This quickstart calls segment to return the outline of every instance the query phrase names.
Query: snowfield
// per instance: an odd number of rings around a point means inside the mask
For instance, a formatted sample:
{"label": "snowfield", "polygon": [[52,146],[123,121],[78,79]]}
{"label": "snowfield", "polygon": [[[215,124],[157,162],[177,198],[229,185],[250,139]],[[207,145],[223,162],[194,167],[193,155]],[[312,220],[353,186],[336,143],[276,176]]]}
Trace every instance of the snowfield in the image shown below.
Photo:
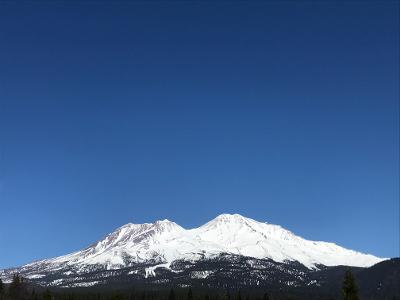
{"label": "snowfield", "polygon": [[[156,264],[160,267],[169,268],[171,263],[177,260],[191,261],[195,262],[204,258],[212,258],[224,253],[239,255],[260,259],[268,258],[277,262],[296,261],[311,269],[316,268],[320,264],[327,266],[346,265],[350,266],[369,267],[385,259],[343,248],[333,243],[310,241],[302,238],[285,229],[280,226],[256,221],[237,214],[222,214],[202,226],[192,229],[185,229],[172,221],[164,220],[153,223],[135,224],[129,223],[115,230],[103,239],[84,249],[64,256],[33,262],[33,263],[17,268],[33,278],[43,272],[52,272],[58,270],[64,270],[65,274],[72,274],[71,269],[76,274],[92,271],[100,266],[108,270],[117,269],[134,265],[140,263]],[[154,267],[146,269],[146,276],[154,276]],[[199,273],[195,276],[207,276],[208,274]]]}

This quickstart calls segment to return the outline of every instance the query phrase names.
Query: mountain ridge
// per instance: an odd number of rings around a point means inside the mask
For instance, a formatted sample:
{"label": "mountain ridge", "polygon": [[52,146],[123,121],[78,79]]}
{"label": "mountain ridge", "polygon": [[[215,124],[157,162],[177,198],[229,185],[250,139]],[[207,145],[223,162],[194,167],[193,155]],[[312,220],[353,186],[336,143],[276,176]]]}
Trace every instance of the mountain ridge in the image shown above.
{"label": "mountain ridge", "polygon": [[53,258],[40,260],[21,266],[21,270],[33,268],[48,271],[65,268],[74,268],[79,274],[96,268],[117,269],[143,263],[163,264],[168,267],[175,260],[197,261],[206,258],[212,258],[224,253],[262,259],[270,259],[279,263],[287,261],[298,262],[310,269],[315,268],[319,265],[330,266],[344,265],[362,267],[368,267],[386,259],[340,247],[333,243],[307,240],[280,226],[247,218],[238,214],[221,214],[208,222],[196,228],[186,229],[174,222],[167,219],[141,224],[128,223],[119,227],[108,235],[83,249],[69,254]]}

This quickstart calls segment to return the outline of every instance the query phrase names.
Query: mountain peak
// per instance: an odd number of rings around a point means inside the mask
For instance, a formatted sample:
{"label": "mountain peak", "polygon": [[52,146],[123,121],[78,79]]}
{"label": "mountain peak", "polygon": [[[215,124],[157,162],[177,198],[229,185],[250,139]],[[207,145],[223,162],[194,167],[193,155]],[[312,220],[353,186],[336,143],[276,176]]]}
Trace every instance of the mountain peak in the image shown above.
{"label": "mountain peak", "polygon": [[235,214],[223,213],[214,218],[212,221],[230,221],[228,222],[236,221],[240,221],[247,220],[249,219],[239,214]]}
{"label": "mountain peak", "polygon": [[167,219],[163,219],[165,220],[158,220],[153,223],[156,224],[172,224],[170,223],[176,224],[176,223]]}
{"label": "mountain peak", "polygon": [[219,215],[215,218],[229,219],[244,218],[242,215],[236,213],[234,214],[227,213],[223,213]]}
{"label": "mountain peak", "polygon": [[153,226],[159,231],[184,231],[185,229],[176,223],[167,219],[163,219],[165,220],[158,220],[153,223]]}
{"label": "mountain peak", "polygon": [[224,213],[219,215],[207,223],[200,227],[201,228],[213,227],[217,226],[218,227],[222,227],[231,228],[231,230],[236,230],[243,227],[247,227],[251,226],[255,224],[261,224],[261,223],[250,218],[247,218],[239,214],[232,214]]}

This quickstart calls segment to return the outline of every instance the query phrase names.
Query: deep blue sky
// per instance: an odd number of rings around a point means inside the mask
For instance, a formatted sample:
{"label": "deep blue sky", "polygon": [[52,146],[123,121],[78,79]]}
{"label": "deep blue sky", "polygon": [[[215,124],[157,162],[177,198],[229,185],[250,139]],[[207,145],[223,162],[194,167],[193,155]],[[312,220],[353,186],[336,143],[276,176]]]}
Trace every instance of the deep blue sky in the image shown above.
{"label": "deep blue sky", "polygon": [[185,2],[105,2],[31,1],[21,2],[1,1],[0,9],[0,267],[19,265],[37,259],[61,255],[84,247],[127,222],[149,222],[167,217],[186,227],[197,226],[224,212],[239,213],[252,218],[279,224],[308,239],[332,241],[346,247],[384,257],[399,256],[399,84],[398,1],[290,2]]}

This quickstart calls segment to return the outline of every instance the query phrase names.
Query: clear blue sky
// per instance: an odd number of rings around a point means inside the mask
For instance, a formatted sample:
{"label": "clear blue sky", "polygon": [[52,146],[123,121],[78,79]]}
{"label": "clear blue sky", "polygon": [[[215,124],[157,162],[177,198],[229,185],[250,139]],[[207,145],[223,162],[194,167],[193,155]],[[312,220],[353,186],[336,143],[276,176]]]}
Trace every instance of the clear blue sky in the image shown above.
{"label": "clear blue sky", "polygon": [[248,217],[281,225],[308,239],[332,241],[346,247],[384,257],[399,256],[399,76],[398,39],[399,5],[397,1],[323,1],[319,5],[310,1],[242,2],[222,2],[152,1],[148,2],[62,1],[0,1],[0,267],[19,265],[37,259],[65,254],[84,247],[127,222],[147,222],[167,218],[187,227],[197,226],[224,212],[239,213]]}

